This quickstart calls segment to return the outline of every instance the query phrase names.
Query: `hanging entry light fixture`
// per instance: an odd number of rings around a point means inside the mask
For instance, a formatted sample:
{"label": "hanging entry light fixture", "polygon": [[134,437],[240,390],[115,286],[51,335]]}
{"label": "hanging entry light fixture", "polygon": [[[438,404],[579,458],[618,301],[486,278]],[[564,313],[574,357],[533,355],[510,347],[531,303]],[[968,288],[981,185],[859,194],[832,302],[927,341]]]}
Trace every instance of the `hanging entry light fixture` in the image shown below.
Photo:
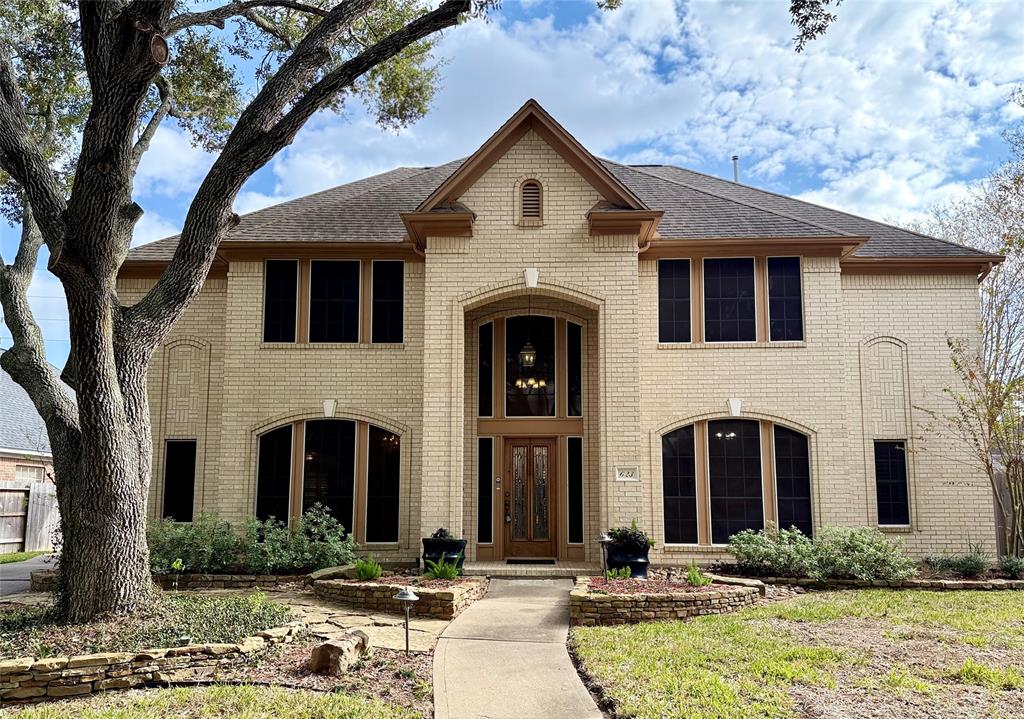
{"label": "hanging entry light fixture", "polygon": [[546,381],[542,378],[538,380],[533,375],[531,370],[536,366],[537,353],[531,341],[532,317],[532,298],[528,293],[528,313],[526,318],[527,326],[527,340],[519,353],[520,376],[516,381],[515,386],[520,389],[529,390],[546,387]]}

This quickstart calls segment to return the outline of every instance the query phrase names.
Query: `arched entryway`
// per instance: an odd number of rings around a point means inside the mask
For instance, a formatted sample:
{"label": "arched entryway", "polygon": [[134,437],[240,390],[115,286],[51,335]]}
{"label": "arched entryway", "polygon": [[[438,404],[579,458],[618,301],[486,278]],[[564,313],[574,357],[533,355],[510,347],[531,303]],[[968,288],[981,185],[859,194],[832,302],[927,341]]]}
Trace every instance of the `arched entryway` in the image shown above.
{"label": "arched entryway", "polygon": [[464,525],[471,544],[470,556],[477,560],[524,559],[586,560],[588,538],[596,522],[599,489],[596,481],[600,439],[598,428],[598,354],[599,330],[597,310],[536,291],[501,299],[465,312],[465,430]]}

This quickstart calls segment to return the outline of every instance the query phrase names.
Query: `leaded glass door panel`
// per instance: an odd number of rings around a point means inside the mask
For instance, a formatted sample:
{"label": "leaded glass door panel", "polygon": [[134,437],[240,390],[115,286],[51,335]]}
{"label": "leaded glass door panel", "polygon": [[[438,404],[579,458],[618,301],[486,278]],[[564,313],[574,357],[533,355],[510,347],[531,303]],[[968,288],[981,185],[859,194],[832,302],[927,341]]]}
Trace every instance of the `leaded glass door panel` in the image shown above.
{"label": "leaded glass door panel", "polygon": [[555,528],[557,485],[557,469],[556,444],[555,439],[516,438],[506,441],[506,474],[507,480],[504,497],[505,541],[505,556],[510,557],[556,557]]}

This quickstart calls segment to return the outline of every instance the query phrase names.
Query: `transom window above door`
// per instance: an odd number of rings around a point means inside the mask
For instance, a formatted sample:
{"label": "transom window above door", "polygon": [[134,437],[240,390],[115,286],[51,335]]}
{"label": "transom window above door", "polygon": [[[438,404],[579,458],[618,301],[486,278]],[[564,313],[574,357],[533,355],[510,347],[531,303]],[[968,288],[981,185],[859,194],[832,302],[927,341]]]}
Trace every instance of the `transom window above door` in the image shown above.
{"label": "transom window above door", "polygon": [[551,317],[532,315],[507,318],[505,323],[506,417],[529,416],[554,417],[556,412],[555,320]]}

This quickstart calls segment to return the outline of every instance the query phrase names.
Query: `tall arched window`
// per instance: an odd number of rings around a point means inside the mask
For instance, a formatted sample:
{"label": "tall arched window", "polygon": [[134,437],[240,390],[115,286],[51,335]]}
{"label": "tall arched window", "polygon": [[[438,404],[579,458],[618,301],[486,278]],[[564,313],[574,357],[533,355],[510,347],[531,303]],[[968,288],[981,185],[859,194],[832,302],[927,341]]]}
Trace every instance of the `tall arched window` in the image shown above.
{"label": "tall arched window", "polygon": [[808,439],[804,434],[776,425],[774,431],[775,478],[776,486],[778,527],[786,529],[795,527],[809,537],[813,535],[812,509]]}
{"label": "tall arched window", "polygon": [[671,544],[696,544],[698,540],[696,456],[694,425],[687,425],[662,436],[663,495],[665,531],[665,542]]}
{"label": "tall arched window", "polygon": [[542,189],[540,183],[535,180],[526,180],[521,187],[521,219],[525,221],[538,221],[542,219]]}

